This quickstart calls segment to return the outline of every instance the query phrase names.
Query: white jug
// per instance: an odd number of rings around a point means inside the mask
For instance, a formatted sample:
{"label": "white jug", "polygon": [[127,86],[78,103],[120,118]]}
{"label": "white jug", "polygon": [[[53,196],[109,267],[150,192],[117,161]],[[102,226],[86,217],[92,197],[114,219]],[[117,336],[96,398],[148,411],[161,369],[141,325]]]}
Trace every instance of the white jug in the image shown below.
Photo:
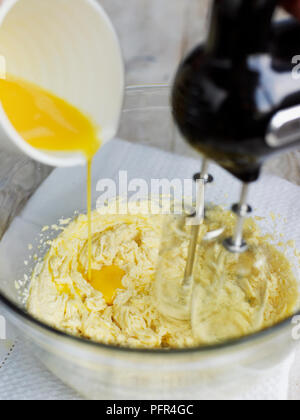
{"label": "white jug", "polygon": [[[69,102],[91,118],[101,129],[101,140],[105,143],[113,138],[117,131],[123,102],[124,88],[124,68],[121,51],[116,33],[107,15],[96,0],[5,0],[0,7],[0,77],[7,73],[34,83]],[[85,157],[79,153],[57,153],[41,151],[32,147],[21,138],[8,119],[2,107],[0,105],[0,148],[20,149],[32,158],[48,165],[63,167],[85,164]]]}

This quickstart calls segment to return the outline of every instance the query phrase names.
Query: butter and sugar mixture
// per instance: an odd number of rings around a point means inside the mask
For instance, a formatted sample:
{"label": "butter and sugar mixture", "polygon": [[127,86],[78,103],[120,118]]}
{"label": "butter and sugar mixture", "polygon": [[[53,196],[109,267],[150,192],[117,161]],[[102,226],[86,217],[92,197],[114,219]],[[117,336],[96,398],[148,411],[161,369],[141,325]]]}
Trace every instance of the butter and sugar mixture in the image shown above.
{"label": "butter and sugar mixture", "polygon": [[[182,348],[216,343],[249,334],[277,323],[292,314],[298,302],[298,285],[290,263],[285,255],[277,250],[262,233],[254,220],[249,218],[245,228],[245,238],[250,246],[249,251],[241,256],[231,254],[217,241],[199,244],[190,319],[183,320],[163,316],[158,306],[157,270],[164,217],[157,215],[105,215],[94,212],[92,216],[92,259],[93,281],[89,283],[85,274],[88,269],[88,218],[83,214],[67,226],[53,242],[43,262],[37,265],[32,277],[28,307],[29,312],[43,321],[66,332],[103,343],[140,348]],[[188,247],[188,239],[176,247],[170,247],[169,263],[160,275],[163,279],[163,288],[179,288],[184,272]],[[225,226],[224,238],[232,234],[235,220],[234,215],[214,207],[205,223],[205,229],[209,230]]]}

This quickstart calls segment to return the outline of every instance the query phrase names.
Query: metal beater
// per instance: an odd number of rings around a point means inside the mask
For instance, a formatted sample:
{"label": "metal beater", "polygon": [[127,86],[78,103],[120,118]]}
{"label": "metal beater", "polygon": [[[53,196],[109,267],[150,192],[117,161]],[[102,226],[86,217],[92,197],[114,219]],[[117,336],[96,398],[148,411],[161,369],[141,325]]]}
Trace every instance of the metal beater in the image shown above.
{"label": "metal beater", "polygon": [[172,94],[172,104],[174,119],[185,140],[203,155],[204,159],[199,190],[197,218],[199,223],[192,228],[186,271],[182,285],[191,284],[193,273],[200,225],[203,221],[204,213],[203,199],[205,185],[211,178],[208,174],[208,160],[213,160],[243,182],[240,202],[232,207],[237,216],[237,223],[233,237],[226,239],[223,244],[227,251],[239,254],[245,252],[248,246],[243,237],[244,220],[253,211],[247,202],[250,185],[258,179],[265,160],[275,155],[300,146],[300,75],[295,74],[294,56],[300,53],[300,22],[290,19],[280,22],[274,22],[274,14],[280,0],[214,0],[210,28],[207,43],[197,47],[184,61],[177,72]]}

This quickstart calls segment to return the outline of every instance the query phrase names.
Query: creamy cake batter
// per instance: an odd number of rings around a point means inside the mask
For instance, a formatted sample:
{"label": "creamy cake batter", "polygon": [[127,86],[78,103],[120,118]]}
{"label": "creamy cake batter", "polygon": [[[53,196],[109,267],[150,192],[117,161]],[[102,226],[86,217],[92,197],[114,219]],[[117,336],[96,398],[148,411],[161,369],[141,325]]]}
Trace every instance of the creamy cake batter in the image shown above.
{"label": "creamy cake batter", "polygon": [[[28,308],[29,312],[41,320],[63,331],[103,343],[142,348],[178,348],[215,343],[254,332],[276,323],[292,314],[298,299],[298,286],[288,259],[269,243],[269,238],[263,236],[253,218],[246,222],[245,237],[250,246],[249,251],[240,256],[227,252],[222,246],[220,241],[206,242],[199,246],[191,312],[191,319],[182,320],[163,316],[158,307],[158,291],[169,290],[178,290],[184,271],[188,245],[188,236],[177,246],[169,249],[169,264],[165,263],[156,278],[164,216],[146,216],[140,215],[118,216],[104,215],[94,212],[92,218],[93,227],[92,246],[92,268],[98,274],[91,284],[88,280],[88,220],[84,214],[68,225],[53,243],[43,262],[38,264],[32,277]],[[224,238],[232,235],[235,216],[218,208],[210,211],[203,231],[225,226]]]}

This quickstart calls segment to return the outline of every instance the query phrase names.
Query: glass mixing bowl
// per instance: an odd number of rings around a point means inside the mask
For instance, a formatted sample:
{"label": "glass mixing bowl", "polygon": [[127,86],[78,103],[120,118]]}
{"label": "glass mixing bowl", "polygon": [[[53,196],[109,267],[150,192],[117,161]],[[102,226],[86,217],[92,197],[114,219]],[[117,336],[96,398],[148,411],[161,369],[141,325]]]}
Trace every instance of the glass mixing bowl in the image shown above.
{"label": "glass mixing bowl", "polygon": [[[186,399],[231,398],[237,394],[239,390],[254,386],[272,368],[285,359],[293,350],[296,343],[292,333],[293,326],[291,318],[269,329],[241,339],[214,346],[182,350],[136,350],[119,348],[95,343],[67,335],[39,322],[27,313],[24,304],[20,299],[20,290],[16,289],[15,284],[24,269],[24,262],[20,263],[15,256],[16,248],[25,247],[22,230],[16,231],[12,248],[0,249],[0,291],[1,311],[13,324],[22,338],[31,346],[34,353],[45,365],[53,373],[84,396],[93,399]],[[190,153],[182,141],[173,124],[169,104],[169,86],[132,87],[127,89],[119,137],[142,144]],[[8,164],[6,176],[2,175],[1,189],[7,191],[1,206],[2,231],[7,230],[12,221],[12,214],[18,214],[21,207],[28,206],[33,200],[28,198],[38,187],[41,181],[48,176],[51,170],[21,157],[17,169]],[[299,236],[296,240],[299,249]]]}

